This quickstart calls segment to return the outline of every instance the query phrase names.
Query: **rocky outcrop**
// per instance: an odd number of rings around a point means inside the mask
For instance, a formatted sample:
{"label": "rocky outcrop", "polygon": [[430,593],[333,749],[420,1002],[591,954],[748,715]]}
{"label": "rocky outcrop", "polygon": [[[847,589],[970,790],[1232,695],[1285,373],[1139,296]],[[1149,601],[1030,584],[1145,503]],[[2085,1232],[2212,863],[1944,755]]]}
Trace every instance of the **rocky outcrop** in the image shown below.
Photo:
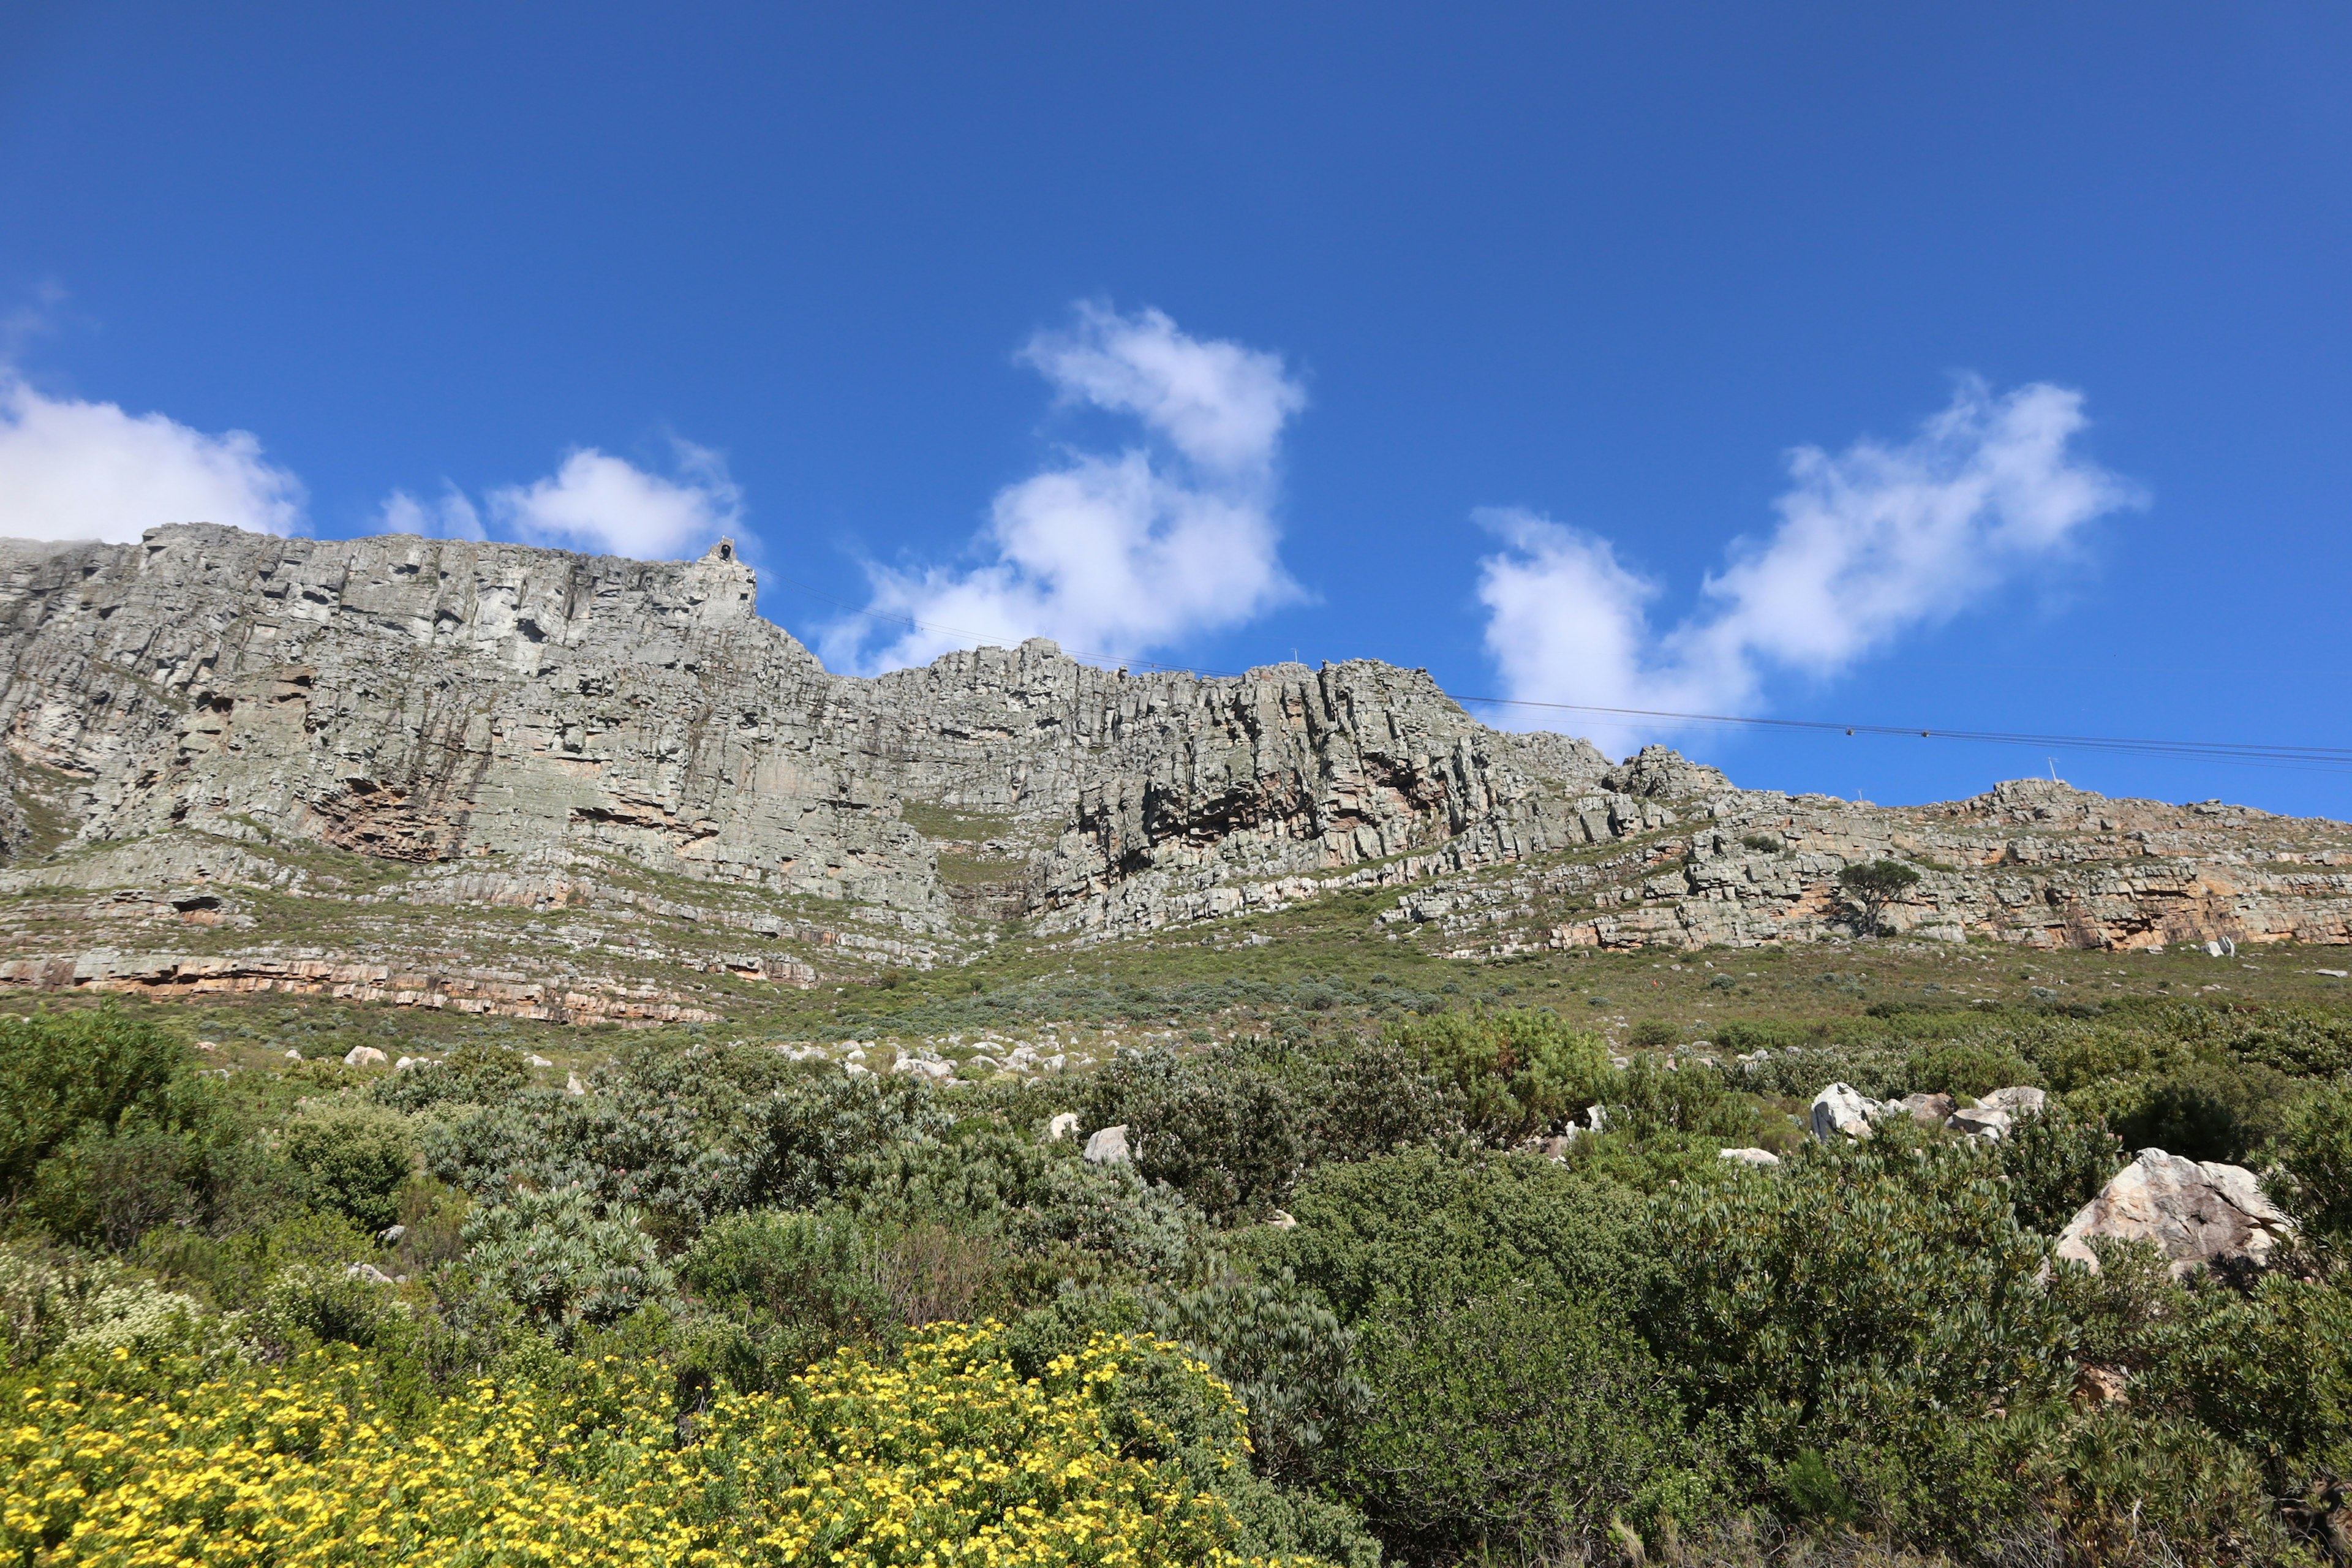
{"label": "rocky outcrop", "polygon": [[2192,1161],[2147,1148],[2079,1212],[2061,1234],[2055,1254],[2097,1271],[2100,1266],[2090,1239],[2100,1237],[2150,1242],[2163,1252],[2176,1279],[2216,1264],[2266,1265],[2294,1228],[2290,1220],[2264,1195],[2254,1173],[2236,1165]]}
{"label": "rocky outcrop", "polygon": [[169,952],[163,927],[203,927],[221,939],[194,958],[236,965],[235,932],[288,920],[284,900],[352,914],[359,936],[315,962],[414,967],[392,914],[418,908],[597,914],[566,940],[682,970],[807,984],[828,968],[951,962],[1013,929],[1051,941],[1106,940],[1349,890],[1394,892],[1390,934],[1434,930],[1440,950],[1469,957],[1549,948],[1809,942],[1853,932],[1835,878],[1855,860],[1898,858],[1923,873],[1884,924],[1911,937],[2084,946],[2352,941],[2352,834],[2236,807],[2111,801],[2046,781],[2012,782],[1967,802],[1906,809],[1747,790],[1661,746],[1615,764],[1582,740],[1487,729],[1419,671],[1372,662],[1270,665],[1228,679],[1093,668],[1043,640],[961,653],[872,680],[837,676],[757,610],[754,575],[724,542],[695,563],[650,563],[504,544],[389,537],[328,542],[188,524],[152,531],[139,545],[0,542],[0,931],[44,974],[132,941]]}
{"label": "rocky outcrop", "polygon": [[[1564,790],[1606,772],[1608,760],[1583,742],[1515,738],[1472,721],[1425,675],[1363,660],[1318,669],[1284,664],[1225,680],[1081,666],[1045,640],[956,655],[871,681],[832,676],[789,634],[756,616],[754,577],[724,542],[698,563],[655,564],[507,545],[394,537],[341,542],[278,539],[195,524],[153,531],[140,546],[0,543],[0,643],[9,666],[0,716],[9,757],[68,778],[73,847],[105,845],[181,829],[254,841],[307,840],[372,858],[418,863],[547,861],[550,852],[599,850],[694,879],[949,917],[961,886],[992,888],[972,906],[990,915],[1056,914],[1055,930],[1145,930],[1186,895],[1246,879],[1318,871],[1447,845],[1468,865],[1588,841]],[[1003,875],[941,876],[942,840]]]}

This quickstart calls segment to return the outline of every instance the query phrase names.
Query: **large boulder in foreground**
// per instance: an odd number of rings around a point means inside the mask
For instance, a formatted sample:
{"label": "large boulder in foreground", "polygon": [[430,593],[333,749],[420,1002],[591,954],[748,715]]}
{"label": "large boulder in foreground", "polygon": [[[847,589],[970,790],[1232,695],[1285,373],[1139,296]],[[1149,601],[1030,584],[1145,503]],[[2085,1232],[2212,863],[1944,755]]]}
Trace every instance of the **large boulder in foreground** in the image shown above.
{"label": "large boulder in foreground", "polygon": [[2257,1176],[2241,1166],[2193,1161],[2147,1148],[2074,1216],[2059,1237],[2057,1256],[2099,1268],[2089,1238],[2104,1237],[2151,1241],[2168,1257],[2175,1279],[2218,1262],[2241,1261],[2264,1267],[2293,1230],[2292,1222],[2262,1193]]}

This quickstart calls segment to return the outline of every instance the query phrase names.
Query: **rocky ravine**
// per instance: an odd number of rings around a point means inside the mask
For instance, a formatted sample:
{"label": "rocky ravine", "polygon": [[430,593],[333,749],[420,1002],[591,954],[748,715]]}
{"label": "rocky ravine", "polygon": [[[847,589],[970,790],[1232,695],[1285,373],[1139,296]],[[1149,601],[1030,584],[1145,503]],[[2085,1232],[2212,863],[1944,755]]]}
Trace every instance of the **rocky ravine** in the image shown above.
{"label": "rocky ravine", "polygon": [[[127,545],[0,542],[0,840],[12,979],[47,984],[345,986],[551,1016],[658,1016],[689,1003],[653,998],[622,959],[793,983],[871,963],[948,962],[1008,932],[1093,941],[1267,907],[1344,884],[1400,889],[1392,921],[1445,931],[1454,949],[1804,941],[1843,929],[1831,885],[1853,857],[1899,853],[1929,871],[1895,923],[1927,934],[2099,946],[2199,939],[2352,941],[2352,837],[2342,826],[2213,805],[2178,808],[2020,784],[1956,805],[1890,810],[1735,789],[1720,774],[1656,751],[1615,768],[1586,742],[1488,730],[1417,672],[1370,661],[1266,667],[1233,679],[1102,671],[1043,641],[962,654],[871,680],[832,675],[793,637],[756,615],[754,576],[724,542],[693,563],[648,563],[508,545],[396,537],[320,542],[182,524]],[[569,937],[421,925],[416,910],[580,910]],[[293,950],[278,940],[293,910],[320,940]],[[137,946],[87,946],[98,929],[137,937]]]}

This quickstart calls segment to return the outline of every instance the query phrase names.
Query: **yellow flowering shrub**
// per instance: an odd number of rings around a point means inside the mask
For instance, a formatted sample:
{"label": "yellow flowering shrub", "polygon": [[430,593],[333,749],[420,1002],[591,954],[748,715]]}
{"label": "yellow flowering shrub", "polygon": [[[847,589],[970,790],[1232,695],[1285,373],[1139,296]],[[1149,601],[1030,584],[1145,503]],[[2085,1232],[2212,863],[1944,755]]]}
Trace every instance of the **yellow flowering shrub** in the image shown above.
{"label": "yellow flowering shrub", "polygon": [[1244,1447],[1239,1406],[1205,1370],[1160,1341],[1103,1336],[1024,1381],[1003,1356],[996,1327],[938,1326],[917,1336],[893,1362],[845,1351],[774,1394],[728,1394],[686,1422],[674,1416],[668,1375],[658,1364],[583,1361],[541,1384],[500,1387],[485,1381],[443,1401],[420,1423],[397,1428],[369,1400],[373,1364],[355,1355],[321,1352],[156,1396],[119,1394],[68,1380],[16,1388],[0,1407],[0,1549],[23,1564],[823,1564],[824,1568],[1198,1564],[1244,1568],[1227,1506],[1153,1446],[1150,1422],[1113,1395],[1124,1377],[1190,1378],[1225,1424],[1216,1463],[1238,1466]]}

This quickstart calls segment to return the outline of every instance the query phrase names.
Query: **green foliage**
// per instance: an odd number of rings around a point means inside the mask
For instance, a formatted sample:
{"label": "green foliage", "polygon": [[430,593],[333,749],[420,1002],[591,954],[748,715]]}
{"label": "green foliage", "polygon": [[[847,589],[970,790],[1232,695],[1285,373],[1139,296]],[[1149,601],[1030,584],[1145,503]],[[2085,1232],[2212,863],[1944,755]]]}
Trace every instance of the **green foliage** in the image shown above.
{"label": "green foliage", "polygon": [[2052,1100],[2042,1113],[2020,1119],[1996,1150],[1997,1160],[2010,1188],[2012,1208],[2019,1224],[2029,1229],[2055,1234],[2123,1167],[2128,1158],[2123,1144],[2099,1119],[2084,1117],[2061,1101]]}
{"label": "green foliage", "polygon": [[1876,935],[1885,905],[1899,899],[1921,879],[1918,870],[1899,861],[1884,858],[1842,868],[1836,879],[1840,889],[1859,910],[1863,935]]}
{"label": "green foliage", "polygon": [[1932,1042],[1912,1049],[1905,1062],[1906,1092],[1948,1094],[1973,1099],[2002,1087],[2040,1085],[2042,1077],[2036,1067],[1999,1038],[1976,1037]]}
{"label": "green foliage", "polygon": [[380,1232],[400,1218],[400,1191],[413,1173],[418,1146],[404,1117],[371,1106],[314,1108],[289,1126],[282,1149],[287,1161],[308,1175],[319,1204],[345,1215],[366,1232]]}
{"label": "green foliage", "polygon": [[1299,1107],[1307,1163],[1366,1160],[1415,1143],[1439,1142],[1458,1135],[1465,1125],[1462,1091],[1428,1072],[1417,1056],[1391,1039],[1357,1043],[1332,1060],[1286,1073],[1283,1079]]}
{"label": "green foliage", "polygon": [[[0,1321],[18,1375],[136,1378],[158,1396],[244,1358],[299,1358],[321,1341],[367,1346],[383,1420],[403,1430],[467,1387],[575,1387],[604,1355],[666,1368],[658,1450],[689,1452],[739,1394],[796,1399],[794,1378],[845,1345],[887,1374],[938,1320],[1005,1319],[987,1354],[1046,1382],[1105,1335],[1165,1335],[1185,1352],[1138,1339],[1096,1401],[1113,1447],[1224,1500],[1239,1550],[1375,1567],[1385,1550],[1409,1563],[1832,1558],[1852,1549],[2003,1562],[2295,1563],[2352,1514],[2352,1315],[2340,1270],[2352,1204],[2352,1077],[2336,1082],[2352,1033],[2335,1013],[2207,1002],[2005,1008],[1889,994],[1880,953],[1824,980],[1822,1016],[1717,1024],[1714,1048],[1752,1058],[1726,1068],[1644,1055],[1612,1071],[1603,1042],[1543,1009],[1444,1011],[1444,993],[1332,971],[1297,981],[1113,985],[1055,975],[940,1001],[928,978],[853,993],[855,1005],[1012,1023],[1044,1016],[1145,1019],[1200,1047],[1119,1055],[1097,1073],[947,1089],[906,1077],[862,1078],[683,1027],[628,1037],[576,1098],[533,1086],[520,1052],[476,1043],[357,1095],[333,1067],[205,1075],[144,1026],[112,1034],[104,1009],[63,1013],[67,1058],[121,1068],[89,1115],[51,1103],[86,1089],[0,1048],[0,1091],[49,1110],[0,1129],[18,1158],[15,1246],[0,1250]],[[2266,1164],[2306,1240],[2273,1276],[2174,1281],[2154,1247],[2099,1240],[2100,1271],[2048,1264],[2049,1238],[2121,1163],[2119,1131],[2180,1153]],[[1837,1079],[1877,1098],[2042,1082],[2053,1102],[1993,1146],[1895,1121],[1857,1145],[1815,1149],[1784,1114]],[[1097,1167],[1044,1130],[1058,1110],[1129,1128],[1139,1161]],[[1610,1115],[1552,1158],[1503,1152],[1597,1105]],[[1553,985],[1541,967],[1490,972],[1467,989],[1524,1001]],[[284,1031],[323,1049],[336,1030],[398,1040],[283,1008]],[[1203,1360],[1241,1396],[1253,1452],[1237,1447],[1237,1409],[1185,1367]],[[1785,1163],[1759,1173],[1717,1157],[1730,1142],[1778,1148]],[[1224,1043],[1199,1038],[1215,1008],[1261,1015]],[[119,1372],[114,1347],[169,1357],[184,1373]],[[1653,1016],[1632,1037],[1670,1047],[1686,1032]]]}
{"label": "green foliage", "polygon": [[1602,1541],[1613,1518],[1653,1526],[1662,1516],[1690,1520],[1705,1507],[1710,1489],[1690,1444],[1665,1371],[1622,1319],[1596,1305],[1507,1294],[1380,1315],[1365,1327],[1361,1352],[1372,1405],[1345,1455],[1344,1483],[1391,1543],[1421,1561],[1472,1555],[1518,1562],[1582,1560]]}
{"label": "green foliage", "polygon": [[2337,1082],[2307,1095],[2287,1113],[2279,1143],[2280,1162],[2288,1179],[2266,1184],[2272,1196],[2311,1235],[2340,1248],[2352,1235],[2352,1082]]}
{"label": "green foliage", "polygon": [[1626,1043],[1634,1047],[1654,1049],[1673,1047],[1680,1037],[1680,1032],[1672,1025],[1661,1019],[1644,1018],[1635,1022],[1627,1032]]}
{"label": "green foliage", "polygon": [[2274,1275],[2262,1279],[2247,1293],[2215,1289],[2179,1298],[2175,1316],[2162,1326],[2161,1353],[2149,1357],[2137,1383],[2144,1399],[2195,1421],[2251,1454],[2263,1468],[2273,1489],[2294,1496],[2352,1472],[2352,1295],[2341,1281],[2317,1281]]}
{"label": "green foliage", "polygon": [[1738,1086],[1751,1093],[1808,1100],[1826,1083],[1843,1081],[1873,1099],[1897,1098],[1909,1091],[1908,1053],[1895,1044],[1869,1041],[1857,1043],[1771,1048],[1772,1054],[1764,1060],[1736,1064],[1728,1069]]}
{"label": "green foliage", "polygon": [[1709,1186],[1685,1185],[1659,1200],[1656,1215],[1661,1276],[1644,1312],[1651,1342],[1674,1347],[1684,1396],[1732,1436],[1732,1462],[1759,1500],[1801,1450],[1868,1452],[1883,1472],[1870,1485],[1880,1508],[1920,1508],[1916,1489],[1932,1487],[1950,1424],[2053,1394],[2063,1381],[2065,1336],[2048,1293],[2035,1283],[2048,1244],[2019,1227],[1996,1163],[1979,1148],[1939,1141],[1899,1121],[1881,1125],[1874,1139],[1841,1148],[1806,1147],[1770,1173],[1736,1173]]}
{"label": "green foliage", "polygon": [[1481,1011],[1447,1013],[1407,1020],[1392,1027],[1391,1037],[1465,1095],[1466,1121],[1473,1131],[1495,1146],[1507,1146],[1533,1134],[1558,1129],[1593,1101],[1610,1070],[1606,1043],[1596,1034],[1572,1028],[1554,1014],[1528,1009]]}
{"label": "green foliage", "polygon": [[2250,1062],[2198,1060],[2137,1086],[2137,1093],[2126,1100],[2110,1118],[2117,1133],[2130,1148],[2156,1147],[2192,1160],[2242,1163],[2283,1128],[2290,1089],[2288,1080],[2273,1069]]}
{"label": "green foliage", "polygon": [[1086,1125],[1128,1124],[1131,1142],[1140,1139],[1139,1163],[1146,1177],[1171,1184],[1216,1223],[1259,1216],[1282,1202],[1300,1170],[1305,1150],[1299,1110],[1283,1085],[1258,1072],[1223,1068],[1165,1051],[1129,1051],[1094,1076],[1086,1102]]}
{"label": "green foliage", "polygon": [[1438,1306],[1521,1283],[1537,1295],[1570,1300],[1601,1296],[1628,1297],[1640,1289],[1651,1266],[1640,1198],[1624,1189],[1532,1155],[1507,1155],[1468,1164],[1425,1148],[1359,1163],[1323,1168],[1301,1184],[1293,1199],[1297,1228],[1276,1236],[1265,1251],[1271,1267],[1289,1267],[1296,1280],[1322,1293],[1346,1323],[1356,1321],[1381,1296]]}
{"label": "green foliage", "polygon": [[1285,1272],[1265,1279],[1224,1279],[1178,1298],[1167,1314],[1162,1331],[1195,1351],[1242,1400],[1248,1412],[1252,1445],[1262,1470],[1279,1478],[1303,1482],[1314,1477],[1329,1444],[1363,1414],[1370,1394],[1350,1363],[1355,1337],[1318,1297]]}
{"label": "green foliage", "polygon": [[475,1043],[460,1047],[437,1064],[420,1066],[379,1079],[370,1089],[375,1102],[390,1109],[411,1113],[452,1104],[502,1105],[529,1085],[531,1074],[521,1052],[509,1047]]}
{"label": "green foliage", "polygon": [[476,1209],[463,1227],[471,1268],[491,1289],[521,1310],[532,1324],[568,1341],[583,1323],[609,1323],[644,1307],[670,1300],[675,1284],[671,1271],[658,1261],[655,1246],[625,1207],[604,1216],[578,1187],[548,1192],[519,1191],[504,1203]]}
{"label": "green foliage", "polygon": [[873,1241],[850,1217],[764,1211],[724,1216],[706,1230],[677,1265],[677,1281],[718,1315],[724,1329],[706,1335],[698,1347],[702,1363],[738,1389],[750,1393],[777,1389],[803,1369],[842,1347],[895,1342],[905,1328],[904,1319],[870,1268]]}
{"label": "green foliage", "polygon": [[32,1189],[40,1163],[72,1139],[96,1129],[109,1134],[121,1131],[125,1118],[143,1111],[148,1121],[171,1129],[184,1124],[184,1097],[173,1094],[184,1072],[186,1051],[142,1018],[110,1005],[89,1011],[35,1013],[28,1017],[0,1016],[0,1200],[15,1200]]}
{"label": "green foliage", "polygon": [[1702,1063],[1689,1063],[1671,1071],[1650,1058],[1636,1058],[1607,1080],[1601,1093],[1610,1131],[1627,1133],[1638,1140],[1678,1134],[1724,1141],[1752,1141],[1760,1133],[1758,1109],[1719,1068]]}

